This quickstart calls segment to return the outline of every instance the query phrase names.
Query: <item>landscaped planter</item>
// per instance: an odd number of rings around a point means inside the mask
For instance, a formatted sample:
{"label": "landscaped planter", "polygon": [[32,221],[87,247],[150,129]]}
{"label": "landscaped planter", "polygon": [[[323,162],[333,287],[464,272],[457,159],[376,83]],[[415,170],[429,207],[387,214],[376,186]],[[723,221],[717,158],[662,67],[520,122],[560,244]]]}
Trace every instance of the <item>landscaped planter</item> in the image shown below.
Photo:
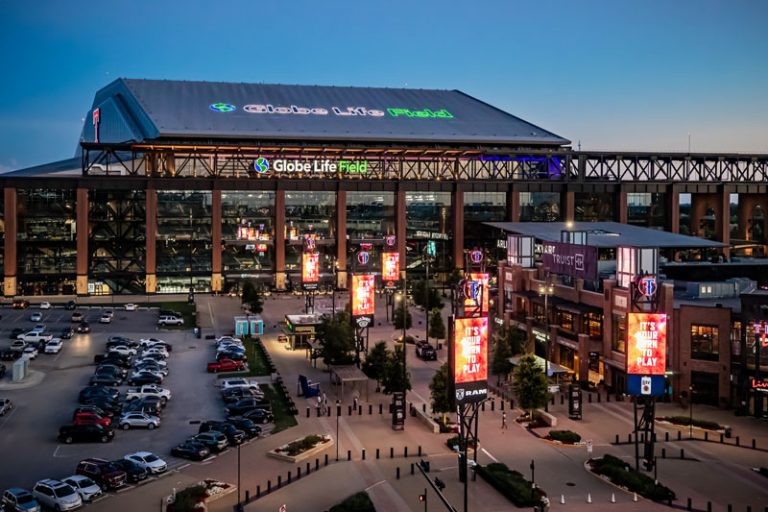
{"label": "landscaped planter", "polygon": [[[704,420],[694,419],[693,420],[693,428],[704,430],[708,430],[724,434],[730,431],[730,427],[720,425],[715,422]],[[659,417],[655,418],[657,422],[662,423],[670,424],[683,427],[690,427],[690,417],[684,416],[667,416],[663,417]]]}
{"label": "landscaped planter", "polygon": [[236,490],[236,486],[218,481],[213,479],[206,479],[193,486],[187,488],[174,495],[167,497],[166,512],[180,512],[203,511],[207,511],[207,504],[217,500]]}
{"label": "landscaped planter", "polygon": [[333,439],[328,435],[308,435],[276,448],[267,452],[268,456],[281,460],[295,463],[318,454],[327,448],[334,445]]}
{"label": "landscaped planter", "polygon": [[590,459],[584,464],[587,468],[600,477],[609,481],[614,485],[630,492],[634,492],[650,500],[661,502],[669,502],[676,499],[674,491],[660,484],[652,478],[631,468],[629,464],[616,457],[607,454],[600,458]]}

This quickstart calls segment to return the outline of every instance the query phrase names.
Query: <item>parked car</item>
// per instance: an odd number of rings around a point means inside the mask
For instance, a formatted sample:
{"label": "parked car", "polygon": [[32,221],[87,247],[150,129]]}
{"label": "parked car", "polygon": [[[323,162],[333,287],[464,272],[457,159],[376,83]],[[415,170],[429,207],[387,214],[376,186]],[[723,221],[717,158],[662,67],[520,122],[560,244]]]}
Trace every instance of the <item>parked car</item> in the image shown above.
{"label": "parked car", "polygon": [[75,310],[77,306],[76,302],[71,300],[65,304],[65,309],[68,310]]}
{"label": "parked car", "polygon": [[80,496],[83,502],[89,502],[102,495],[102,490],[91,478],[83,475],[74,475],[63,479],[63,482],[71,486]]}
{"label": "parked car", "polygon": [[136,354],[136,349],[129,347],[126,345],[115,345],[117,346],[112,346],[108,348],[108,352],[112,353],[116,353],[123,356],[132,356]]}
{"label": "parked car", "polygon": [[223,372],[242,371],[246,370],[245,365],[242,361],[235,361],[231,359],[222,359],[218,361],[212,362],[207,364],[207,371],[213,373]]}
{"label": "parked car", "polygon": [[140,338],[139,342],[143,349],[144,348],[155,343],[166,343],[165,341],[157,338],[151,337],[149,338]]}
{"label": "parked car", "polygon": [[79,405],[75,410],[73,414],[82,413],[86,412],[95,414],[104,417],[112,417],[113,413],[102,409],[94,405]]}
{"label": "parked car", "polygon": [[61,332],[60,334],[60,338],[63,339],[71,339],[74,334],[74,330],[70,327],[64,327]]}
{"label": "parked car", "polygon": [[132,454],[129,454],[124,457],[126,460],[130,460],[145,468],[150,474],[159,474],[165,472],[167,469],[167,463],[155,454],[147,451],[140,451]]}
{"label": "parked car", "polygon": [[82,389],[79,394],[79,398],[92,397],[100,396],[108,398],[112,400],[117,400],[119,397],[119,390],[110,387],[102,386],[89,386]]}
{"label": "parked car", "polygon": [[81,321],[77,326],[75,330],[78,334],[89,333],[91,332],[91,329],[89,323],[85,321]]}
{"label": "parked car", "polygon": [[243,387],[258,390],[260,390],[258,383],[254,381],[248,380],[244,378],[238,377],[234,377],[232,378],[222,379],[220,382],[221,389],[224,390],[231,388],[238,387]]}
{"label": "parked car", "polygon": [[13,309],[24,309],[28,308],[30,304],[29,301],[22,299],[14,299],[11,305],[12,310]]}
{"label": "parked car", "polygon": [[106,427],[110,427],[112,422],[109,417],[101,416],[91,412],[75,412],[73,415],[73,425],[88,425],[93,424],[100,425]]}
{"label": "parked car", "polygon": [[8,488],[3,494],[0,502],[1,508],[4,512],[40,512],[41,508],[40,505],[31,493],[23,488]]}
{"label": "parked car", "polygon": [[160,398],[162,402],[165,402],[172,397],[170,390],[154,385],[145,385],[138,388],[129,388],[126,392],[126,399],[131,400],[148,396],[156,396]]}
{"label": "parked car", "polygon": [[194,460],[204,460],[211,452],[210,448],[205,443],[187,440],[171,449],[171,455],[178,457]]}
{"label": "parked car", "polygon": [[71,322],[74,323],[78,323],[83,321],[84,317],[83,313],[79,312],[76,312],[71,315]]}
{"label": "parked car", "polygon": [[169,371],[167,367],[160,366],[156,361],[150,360],[146,360],[144,361],[140,361],[134,364],[133,369],[134,373],[142,371],[146,371],[158,374],[164,377],[168,375]]}
{"label": "parked car", "polygon": [[47,310],[51,309],[51,305],[50,302],[46,301],[42,301],[39,306],[40,309],[43,310]]}
{"label": "parked car", "polygon": [[147,478],[148,474],[146,469],[134,462],[126,459],[118,459],[110,462],[111,465],[126,472],[128,482],[133,483],[139,482]]}
{"label": "parked car", "polygon": [[188,440],[201,443],[208,447],[212,452],[222,452],[229,444],[225,435],[219,432],[211,432],[201,433],[191,437]]}
{"label": "parked car", "polygon": [[140,345],[142,349],[146,349],[156,347],[160,347],[164,348],[169,354],[173,349],[171,344],[165,341],[152,338],[149,339],[144,339],[140,341]]}
{"label": "parked car", "polygon": [[160,418],[156,416],[151,416],[141,412],[127,412],[122,415],[119,420],[118,423],[119,428],[126,430],[133,428],[146,428],[151,430],[160,426]]}
{"label": "parked car", "polygon": [[251,398],[244,398],[226,407],[229,416],[240,416],[249,411],[255,409],[261,409],[267,411],[271,411],[271,407],[270,403],[267,399]]}
{"label": "parked car", "polygon": [[90,385],[95,385],[108,386],[115,387],[120,385],[124,381],[123,376],[109,372],[105,373],[97,373],[92,376],[89,381]]}
{"label": "parked car", "polygon": [[3,416],[13,408],[13,404],[11,400],[7,398],[0,398],[0,416]]}
{"label": "parked car", "polygon": [[225,404],[233,404],[243,398],[261,398],[265,397],[261,391],[256,391],[249,388],[232,388],[222,392],[222,398]]}
{"label": "parked car", "polygon": [[93,479],[101,488],[110,490],[117,489],[125,485],[127,478],[126,472],[118,465],[100,458],[88,458],[80,461],[76,468],[76,473]]}
{"label": "parked car", "polygon": [[167,364],[166,358],[158,354],[147,354],[141,356],[140,361],[147,361],[151,360],[155,362],[159,365],[164,367],[168,365]]}
{"label": "parked car", "polygon": [[46,331],[46,325],[44,324],[37,324],[29,331],[32,332],[36,332],[41,333]]}
{"label": "parked car", "polygon": [[243,418],[233,418],[226,421],[234,426],[245,433],[245,434],[249,439],[254,438],[260,436],[262,432],[262,428],[257,425],[251,420]]}
{"label": "parked car", "polygon": [[16,359],[20,356],[20,352],[13,350],[10,348],[0,350],[0,360],[7,361],[12,361]]}
{"label": "parked car", "polygon": [[127,345],[135,348],[137,346],[137,342],[131,338],[120,335],[112,335],[107,338],[107,343],[114,343]]}
{"label": "parked car", "polygon": [[184,319],[176,316],[165,315],[161,315],[156,323],[160,326],[178,326],[184,324]]}
{"label": "parked car", "polygon": [[38,312],[36,312],[31,314],[29,319],[33,322],[38,322],[42,321],[43,317],[42,313]]}
{"label": "parked car", "polygon": [[123,378],[127,377],[128,370],[124,368],[118,366],[108,362],[106,363],[102,363],[97,366],[95,373],[111,373],[120,377]]}
{"label": "parked car", "polygon": [[79,494],[69,485],[61,481],[50,479],[46,479],[37,482],[33,488],[32,494],[37,501],[43,506],[57,511],[58,512],[73,510],[81,507],[83,503]]}
{"label": "parked car", "polygon": [[47,354],[58,354],[61,350],[63,346],[63,341],[59,338],[53,338],[45,344],[45,348],[44,352]]}
{"label": "parked car", "polygon": [[163,404],[158,397],[148,397],[139,398],[129,402],[123,406],[123,413],[135,412],[159,417],[162,413]]}
{"label": "parked car", "polygon": [[263,424],[267,423],[272,422],[274,418],[271,412],[267,411],[263,409],[253,409],[241,415],[243,418],[248,419],[258,424]]}
{"label": "parked car", "polygon": [[12,342],[10,346],[10,350],[14,352],[18,355],[21,355],[26,347],[27,346],[27,342],[20,339],[17,340]]}
{"label": "parked car", "polygon": [[24,349],[22,354],[26,356],[30,359],[35,359],[38,355],[38,347],[34,345],[27,345]]}
{"label": "parked car", "polygon": [[129,385],[136,386],[147,384],[162,384],[163,380],[163,376],[157,373],[148,371],[147,370],[143,370],[132,374],[129,378]]}
{"label": "parked car", "polygon": [[112,315],[107,315],[109,314],[103,313],[99,319],[99,323],[104,324],[110,324],[112,321]]}
{"label": "parked car", "polygon": [[136,311],[138,306],[136,304],[132,303],[128,303],[124,305],[124,309],[127,311]]}
{"label": "parked car", "polygon": [[106,443],[112,440],[115,432],[111,429],[97,424],[86,424],[84,425],[67,425],[60,427],[59,432],[58,439],[66,444],[70,444],[74,442],[85,441]]}
{"label": "parked car", "polygon": [[[53,338],[52,334],[48,333],[43,333],[32,331],[17,336],[17,341],[23,341],[27,343],[36,344],[40,343],[41,341],[45,342],[49,341]],[[12,343],[12,348],[14,346]]]}
{"label": "parked car", "polygon": [[93,396],[82,398],[79,402],[81,406],[89,406],[101,409],[108,416],[112,417],[121,413],[122,409],[122,406],[118,400],[103,396]]}
{"label": "parked car", "polygon": [[217,360],[226,359],[230,359],[234,361],[243,362],[243,363],[247,362],[247,356],[245,351],[237,350],[225,350],[217,353],[216,358]]}
{"label": "parked car", "polygon": [[27,330],[26,329],[18,328],[19,327],[12,329],[10,334],[9,337],[10,339],[14,340],[18,339],[18,336],[27,332]]}
{"label": "parked car", "polygon": [[169,354],[165,348],[159,345],[155,345],[142,351],[141,356],[139,356],[143,358],[152,356],[153,357],[156,355],[161,357],[166,360],[169,356]]}
{"label": "parked car", "polygon": [[199,429],[199,433],[210,432],[219,432],[225,435],[230,445],[237,445],[241,444],[246,440],[246,436],[245,432],[239,429],[229,422],[215,421],[206,421],[201,423]]}
{"label": "parked car", "polygon": [[123,368],[127,369],[131,367],[132,363],[130,356],[121,356],[120,354],[114,353],[101,354],[97,354],[94,358],[94,362],[98,364],[111,364]]}

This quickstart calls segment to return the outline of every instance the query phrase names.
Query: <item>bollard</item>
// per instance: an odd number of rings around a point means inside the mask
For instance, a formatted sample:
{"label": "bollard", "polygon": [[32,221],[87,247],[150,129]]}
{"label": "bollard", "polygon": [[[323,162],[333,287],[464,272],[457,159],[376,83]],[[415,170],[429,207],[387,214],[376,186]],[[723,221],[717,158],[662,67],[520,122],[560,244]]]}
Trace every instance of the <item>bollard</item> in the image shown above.
{"label": "bollard", "polygon": [[421,445],[418,445],[418,456],[421,457],[422,455],[422,449]]}
{"label": "bollard", "polygon": [[396,479],[400,480],[400,468],[399,465],[396,469]]}
{"label": "bollard", "polygon": [[606,401],[609,402],[610,402],[610,393],[606,393]]}
{"label": "bollard", "polygon": [[370,403],[369,406],[368,411],[369,415],[372,415],[373,407],[372,403],[371,405]]}
{"label": "bollard", "polygon": [[692,510],[692,501],[690,497],[688,498],[687,499],[687,510],[690,511]]}
{"label": "bollard", "polygon": [[376,448],[376,459],[378,460],[380,457],[380,452],[379,448]]}
{"label": "bollard", "polygon": [[665,432],[665,441],[668,442],[669,440],[669,432]]}
{"label": "bollard", "polygon": [[257,485],[256,495],[257,499],[260,498],[261,494],[261,492],[260,485]]}
{"label": "bollard", "polygon": [[685,457],[684,453],[684,449],[681,448],[680,451],[680,459],[684,459]]}
{"label": "bollard", "polygon": [[311,471],[311,466],[309,462],[307,462],[306,467],[306,474],[309,475]]}
{"label": "bollard", "polygon": [[592,503],[591,493],[588,493],[587,497],[587,501],[586,502],[590,504]]}
{"label": "bollard", "polygon": [[309,405],[306,410],[306,417],[309,418],[310,418],[311,413]]}
{"label": "bollard", "polygon": [[729,512],[733,512],[733,509],[732,504],[728,504],[727,507],[727,511]]}
{"label": "bollard", "polygon": [[271,482],[269,479],[267,482],[267,493],[270,493],[271,491]]}
{"label": "bollard", "polygon": [[411,463],[410,466],[410,474],[413,475],[414,475],[414,463]]}
{"label": "bollard", "polygon": [[331,415],[331,408],[329,405],[326,409],[325,414],[326,416],[330,417]]}
{"label": "bollard", "polygon": [[704,433],[704,441],[708,441],[708,433],[706,430]]}
{"label": "bollard", "polygon": [[328,464],[328,454],[325,454],[325,459],[324,461],[326,467]]}
{"label": "bollard", "polygon": [[348,408],[348,415],[351,416],[352,414],[352,405],[349,405]]}
{"label": "bollard", "polygon": [[719,442],[722,444],[724,441],[724,434],[721,433],[719,436]]}
{"label": "bollard", "polygon": [[316,413],[317,417],[320,417],[321,415],[321,409],[318,405],[318,407],[316,407]]}
{"label": "bollard", "polygon": [[380,403],[379,406],[379,414],[382,414],[383,412],[383,404]]}
{"label": "bollard", "polygon": [[663,448],[661,450],[661,455],[663,459],[666,458],[666,450],[667,449]]}
{"label": "bollard", "polygon": [[390,457],[391,459],[394,458],[394,448],[392,447],[390,447]]}
{"label": "bollard", "polygon": [[560,398],[560,405],[563,405],[564,403],[564,397],[561,393]]}
{"label": "bollard", "polygon": [[492,400],[491,403],[491,411],[493,412],[495,409],[495,400]]}
{"label": "bollard", "polygon": [[600,403],[601,403],[601,395],[599,391],[598,390],[597,397],[597,402]]}
{"label": "bollard", "polygon": [[514,399],[510,399],[510,408],[513,409],[514,409]]}
{"label": "bollard", "polygon": [[501,400],[500,405],[500,410],[503,411],[504,411],[504,404],[505,404],[504,400]]}
{"label": "bollard", "polygon": [[652,434],[652,439],[655,444],[657,441],[657,435],[654,431]]}
{"label": "bollard", "polygon": [[316,472],[318,469],[319,471],[319,458],[316,458],[315,467]]}
{"label": "bollard", "polygon": [[361,454],[362,452],[362,460],[366,460],[366,451],[363,447]]}
{"label": "bollard", "polygon": [[737,447],[740,446],[740,436],[736,436],[736,445]]}
{"label": "bollard", "polygon": [[628,434],[628,443],[631,443],[632,441],[632,434]]}
{"label": "bollard", "polygon": [[347,452],[348,457],[348,461],[351,461],[351,450],[348,450],[348,454]]}
{"label": "bollard", "polygon": [[289,469],[287,476],[287,483],[291,483],[292,479],[292,473]]}
{"label": "bollard", "polygon": [[682,438],[682,434],[681,431],[678,430],[677,433],[677,439],[679,442]]}
{"label": "bollard", "polygon": [[615,436],[615,444],[619,445],[619,436],[617,433]]}
{"label": "bollard", "polygon": [[754,437],[752,440],[752,449],[756,449],[756,440]]}
{"label": "bollard", "polygon": [[555,406],[555,398],[556,397],[552,396],[550,401],[551,405]]}
{"label": "bollard", "polygon": [[425,414],[426,412],[426,403],[423,403],[422,406],[422,410]]}
{"label": "bollard", "polygon": [[298,481],[301,477],[301,466],[297,467],[297,471],[296,478]]}
{"label": "bollard", "polygon": [[404,457],[408,458],[408,449],[406,445],[404,448]]}
{"label": "bollard", "polygon": [[277,480],[277,487],[278,489],[281,488],[282,484],[282,479],[281,475],[278,475]]}
{"label": "bollard", "polygon": [[712,512],[712,505],[711,501],[708,501],[707,504],[707,512]]}
{"label": "bollard", "polygon": [[250,500],[250,492],[247,490],[245,490],[245,503],[248,503]]}

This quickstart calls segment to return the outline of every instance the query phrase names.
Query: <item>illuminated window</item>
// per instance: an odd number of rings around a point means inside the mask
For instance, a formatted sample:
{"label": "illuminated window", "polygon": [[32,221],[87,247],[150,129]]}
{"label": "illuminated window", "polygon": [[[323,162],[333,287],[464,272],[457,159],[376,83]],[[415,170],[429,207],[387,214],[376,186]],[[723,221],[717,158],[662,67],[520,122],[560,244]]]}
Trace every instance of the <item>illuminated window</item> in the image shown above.
{"label": "illuminated window", "polygon": [[626,352],[626,315],[613,315],[612,320],[613,331],[612,342],[612,350],[623,353]]}
{"label": "illuminated window", "polygon": [[603,314],[596,312],[588,312],[583,315],[583,327],[584,333],[589,335],[592,339],[602,339]]}
{"label": "illuminated window", "polygon": [[717,326],[707,325],[691,324],[691,357],[695,359],[710,360],[717,360],[719,357],[719,339],[718,337],[719,331]]}
{"label": "illuminated window", "polygon": [[575,332],[576,328],[575,325],[574,314],[568,311],[558,310],[557,313],[557,324],[563,329],[568,331]]}

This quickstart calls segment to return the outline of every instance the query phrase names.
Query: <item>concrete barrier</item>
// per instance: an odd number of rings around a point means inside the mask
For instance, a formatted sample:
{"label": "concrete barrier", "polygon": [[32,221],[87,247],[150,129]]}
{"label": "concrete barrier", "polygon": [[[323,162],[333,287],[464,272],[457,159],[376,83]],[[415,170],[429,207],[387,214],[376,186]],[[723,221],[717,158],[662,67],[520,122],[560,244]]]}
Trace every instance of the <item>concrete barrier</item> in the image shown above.
{"label": "concrete barrier", "polygon": [[548,426],[553,427],[557,427],[557,418],[551,414],[547,412],[541,410],[537,410],[536,413]]}
{"label": "concrete barrier", "polygon": [[439,424],[434,421],[429,414],[421,409],[412,406],[411,412],[412,416],[416,418],[435,434],[440,434],[440,429]]}

